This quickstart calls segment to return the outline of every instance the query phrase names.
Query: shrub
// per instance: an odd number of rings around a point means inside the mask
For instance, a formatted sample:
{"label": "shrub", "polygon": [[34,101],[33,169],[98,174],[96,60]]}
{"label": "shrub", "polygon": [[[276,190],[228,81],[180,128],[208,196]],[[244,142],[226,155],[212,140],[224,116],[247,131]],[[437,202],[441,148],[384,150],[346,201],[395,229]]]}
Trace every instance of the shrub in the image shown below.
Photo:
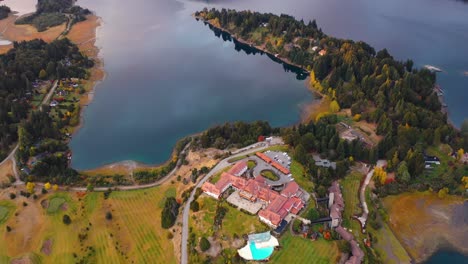
{"label": "shrub", "polygon": [[168,197],[165,202],[164,208],[162,212],[161,213],[161,224],[163,228],[167,229],[171,227],[175,224],[176,219],[179,212],[179,205],[174,197]]}
{"label": "shrub", "polygon": [[28,203],[24,202],[23,201],[23,205],[24,207],[28,206]]}
{"label": "shrub", "polygon": [[7,232],[11,232],[12,228],[10,226],[6,226],[6,230]]}
{"label": "shrub", "polygon": [[211,246],[211,245],[207,238],[203,237],[200,240],[199,244],[200,248],[203,252],[207,251]]}
{"label": "shrub", "polygon": [[107,212],[105,216],[106,219],[108,220],[112,220],[113,217],[111,212]]}
{"label": "shrub", "polygon": [[16,194],[14,193],[10,193],[9,197],[11,198],[9,199],[13,199],[12,200],[16,198]]}
{"label": "shrub", "polygon": [[72,221],[71,220],[70,216],[65,214],[63,217],[63,223],[67,225],[71,224]]}
{"label": "shrub", "polygon": [[190,206],[190,209],[194,212],[198,212],[199,210],[199,203],[197,201],[193,201]]}
{"label": "shrub", "polygon": [[171,233],[173,232],[168,232],[167,236],[167,240],[168,238],[169,240],[173,238],[175,236]]}
{"label": "shrub", "polygon": [[41,192],[42,194],[46,194],[49,192],[44,188],[42,188]]}

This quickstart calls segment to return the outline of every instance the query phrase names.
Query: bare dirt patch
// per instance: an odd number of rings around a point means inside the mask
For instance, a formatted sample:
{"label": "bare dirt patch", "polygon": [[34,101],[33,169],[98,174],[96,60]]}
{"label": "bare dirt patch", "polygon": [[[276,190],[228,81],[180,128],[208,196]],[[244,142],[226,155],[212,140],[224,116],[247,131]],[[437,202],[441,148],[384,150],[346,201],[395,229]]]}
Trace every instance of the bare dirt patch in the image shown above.
{"label": "bare dirt patch", "polygon": [[207,238],[211,245],[211,247],[204,253],[212,257],[215,257],[219,255],[222,249],[221,246],[221,244],[212,237],[209,237]]}
{"label": "bare dirt patch", "polygon": [[45,240],[42,246],[41,251],[44,254],[48,256],[52,253],[52,247],[53,241],[50,239],[46,240]]}
{"label": "bare dirt patch", "polygon": [[68,205],[66,202],[64,203],[60,206],[60,210],[63,211],[67,211],[68,209]]}
{"label": "bare dirt patch", "polygon": [[40,202],[42,203],[40,203],[43,209],[47,209],[49,206],[49,200],[47,199],[45,199]]}
{"label": "bare dirt patch", "polygon": [[[40,207],[39,202],[34,202],[22,197],[16,198],[17,208],[21,208],[17,211],[18,215],[10,218],[7,224],[12,227],[13,231],[5,234],[4,239],[8,240],[7,246],[7,250],[11,256],[20,256],[35,250],[41,239],[37,234],[43,228],[44,220],[44,216]],[[28,206],[22,206],[23,202],[28,203]],[[17,260],[22,261],[22,259]],[[25,262],[18,262],[23,263]]]}
{"label": "bare dirt patch", "polygon": [[9,176],[12,176],[14,172],[13,173],[13,168],[12,161],[10,160],[8,160],[0,166],[0,184],[3,183],[7,183],[11,180],[9,180]]}

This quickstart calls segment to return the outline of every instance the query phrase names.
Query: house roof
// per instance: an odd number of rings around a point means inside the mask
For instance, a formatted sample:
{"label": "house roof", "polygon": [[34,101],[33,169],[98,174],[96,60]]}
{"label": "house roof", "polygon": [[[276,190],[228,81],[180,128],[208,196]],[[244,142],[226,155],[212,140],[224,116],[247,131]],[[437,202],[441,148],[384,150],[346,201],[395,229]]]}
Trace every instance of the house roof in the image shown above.
{"label": "house roof", "polygon": [[344,240],[349,241],[353,240],[354,238],[352,234],[348,232],[340,225],[341,226],[336,227],[335,230]]}
{"label": "house roof", "polygon": [[277,226],[282,220],[281,216],[271,211],[267,210],[261,210],[259,213],[259,217],[262,217],[270,221],[273,225]]}
{"label": "house roof", "polygon": [[272,164],[272,166],[277,169],[284,174],[290,174],[290,171],[286,168],[284,167],[280,164],[276,162],[272,162],[271,166]]}
{"label": "house roof", "polygon": [[220,191],[225,189],[227,186],[231,184],[231,175],[226,173],[222,173],[221,178],[217,181],[215,185]]}
{"label": "house roof", "polygon": [[300,190],[299,185],[294,181],[290,182],[286,185],[286,187],[281,191],[281,195],[285,197],[288,197],[299,196],[303,193]]}
{"label": "house roof", "polygon": [[228,172],[229,173],[233,175],[237,175],[242,172],[247,168],[247,163],[244,159],[244,161],[240,161],[235,164]]}
{"label": "house roof", "polygon": [[205,192],[207,192],[217,195],[218,197],[221,193],[220,191],[216,186],[209,182],[205,182],[202,186],[202,190]]}
{"label": "house roof", "polygon": [[259,152],[257,152],[256,155],[263,160],[268,163],[274,162],[273,161],[273,160],[263,153]]}

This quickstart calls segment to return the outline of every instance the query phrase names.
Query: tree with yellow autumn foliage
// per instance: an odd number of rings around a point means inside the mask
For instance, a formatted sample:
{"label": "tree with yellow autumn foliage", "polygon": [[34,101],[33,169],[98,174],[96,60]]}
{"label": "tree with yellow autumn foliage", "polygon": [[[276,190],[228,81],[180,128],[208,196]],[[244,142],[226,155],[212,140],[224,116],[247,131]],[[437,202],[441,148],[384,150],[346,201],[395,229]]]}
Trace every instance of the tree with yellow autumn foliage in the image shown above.
{"label": "tree with yellow autumn foliage", "polygon": [[460,148],[457,152],[457,160],[461,160],[463,157],[465,153],[463,148]]}
{"label": "tree with yellow autumn foliage", "polygon": [[44,189],[47,190],[51,189],[51,184],[48,182],[44,184]]}
{"label": "tree with yellow autumn foliage", "polygon": [[35,187],[35,183],[31,182],[27,182],[26,186],[26,190],[31,194],[35,193],[34,192]]}
{"label": "tree with yellow autumn foliage", "polygon": [[334,100],[330,103],[330,107],[329,107],[331,112],[334,113],[336,113],[340,111],[340,107],[337,101],[335,100]]}
{"label": "tree with yellow autumn foliage", "polygon": [[468,176],[464,176],[462,179],[462,183],[464,184],[464,188],[467,189],[468,189]]}
{"label": "tree with yellow autumn foliage", "polygon": [[57,184],[54,184],[52,188],[54,191],[57,191],[59,187],[58,186]]}
{"label": "tree with yellow autumn foliage", "polygon": [[382,185],[385,184],[385,183],[387,179],[387,172],[381,167],[375,167],[373,176],[376,180],[380,180],[379,181]]}
{"label": "tree with yellow autumn foliage", "polygon": [[438,193],[438,197],[441,199],[445,198],[449,192],[449,189],[447,187],[443,187],[445,188],[440,189]]}

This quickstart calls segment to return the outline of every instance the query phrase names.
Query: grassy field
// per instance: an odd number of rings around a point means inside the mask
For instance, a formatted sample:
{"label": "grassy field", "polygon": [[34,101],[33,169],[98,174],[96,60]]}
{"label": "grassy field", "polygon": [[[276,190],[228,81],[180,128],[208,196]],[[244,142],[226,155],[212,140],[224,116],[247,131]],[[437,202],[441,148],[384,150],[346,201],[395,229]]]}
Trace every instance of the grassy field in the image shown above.
{"label": "grassy field", "polygon": [[49,205],[47,209],[47,212],[50,214],[57,213],[61,206],[66,202],[65,198],[61,197],[54,197],[50,199],[49,200]]}
{"label": "grassy field", "polygon": [[345,204],[345,209],[343,215],[343,226],[352,229],[355,235],[360,235],[361,231],[360,225],[357,220],[352,219],[352,216],[359,215],[363,212],[359,206],[359,192],[360,182],[363,176],[359,173],[353,172],[340,181],[343,188],[343,196]]}
{"label": "grassy field", "polygon": [[279,180],[279,176],[272,171],[270,170],[263,170],[262,172],[261,170],[261,175],[264,177],[273,181],[275,181]]}
{"label": "grassy field", "polygon": [[272,256],[270,262],[273,263],[318,263],[322,264],[335,263],[339,260],[339,253],[338,248],[335,243],[321,239],[314,241],[300,237],[292,236],[288,231],[280,238],[280,244],[282,249],[275,251]]}
{"label": "grassy field", "polygon": [[15,208],[15,205],[12,203],[8,201],[0,201],[0,226],[5,223],[13,212]]}
{"label": "grassy field", "polygon": [[248,169],[251,169],[255,167],[256,166],[256,162],[251,160],[250,159],[247,163]]}
{"label": "grassy field", "polygon": [[[107,200],[102,193],[88,193],[83,197],[75,193],[60,192],[52,194],[42,195],[36,200],[17,197],[14,201],[0,201],[0,217],[5,214],[3,209],[8,207],[7,220],[2,220],[0,231],[0,263],[8,263],[12,260],[24,257],[32,263],[76,263],[80,261],[87,263],[177,263],[172,241],[167,238],[168,231],[161,228],[160,217],[165,197],[176,195],[175,187],[164,186],[145,190],[118,192],[112,192]],[[63,214],[69,215],[72,221],[70,225],[63,224]],[[43,200],[49,201],[47,210],[40,205]],[[4,228],[4,224],[11,226],[13,230],[8,233]],[[112,220],[106,219],[106,212],[112,213]],[[17,216],[12,216],[16,202]],[[27,206],[22,205],[23,201],[27,202]]]}
{"label": "grassy field", "polygon": [[293,177],[298,184],[298,185],[304,189],[308,192],[312,192],[314,189],[314,184],[307,175],[304,168],[301,164],[294,160],[293,160],[291,164],[290,170]]}

